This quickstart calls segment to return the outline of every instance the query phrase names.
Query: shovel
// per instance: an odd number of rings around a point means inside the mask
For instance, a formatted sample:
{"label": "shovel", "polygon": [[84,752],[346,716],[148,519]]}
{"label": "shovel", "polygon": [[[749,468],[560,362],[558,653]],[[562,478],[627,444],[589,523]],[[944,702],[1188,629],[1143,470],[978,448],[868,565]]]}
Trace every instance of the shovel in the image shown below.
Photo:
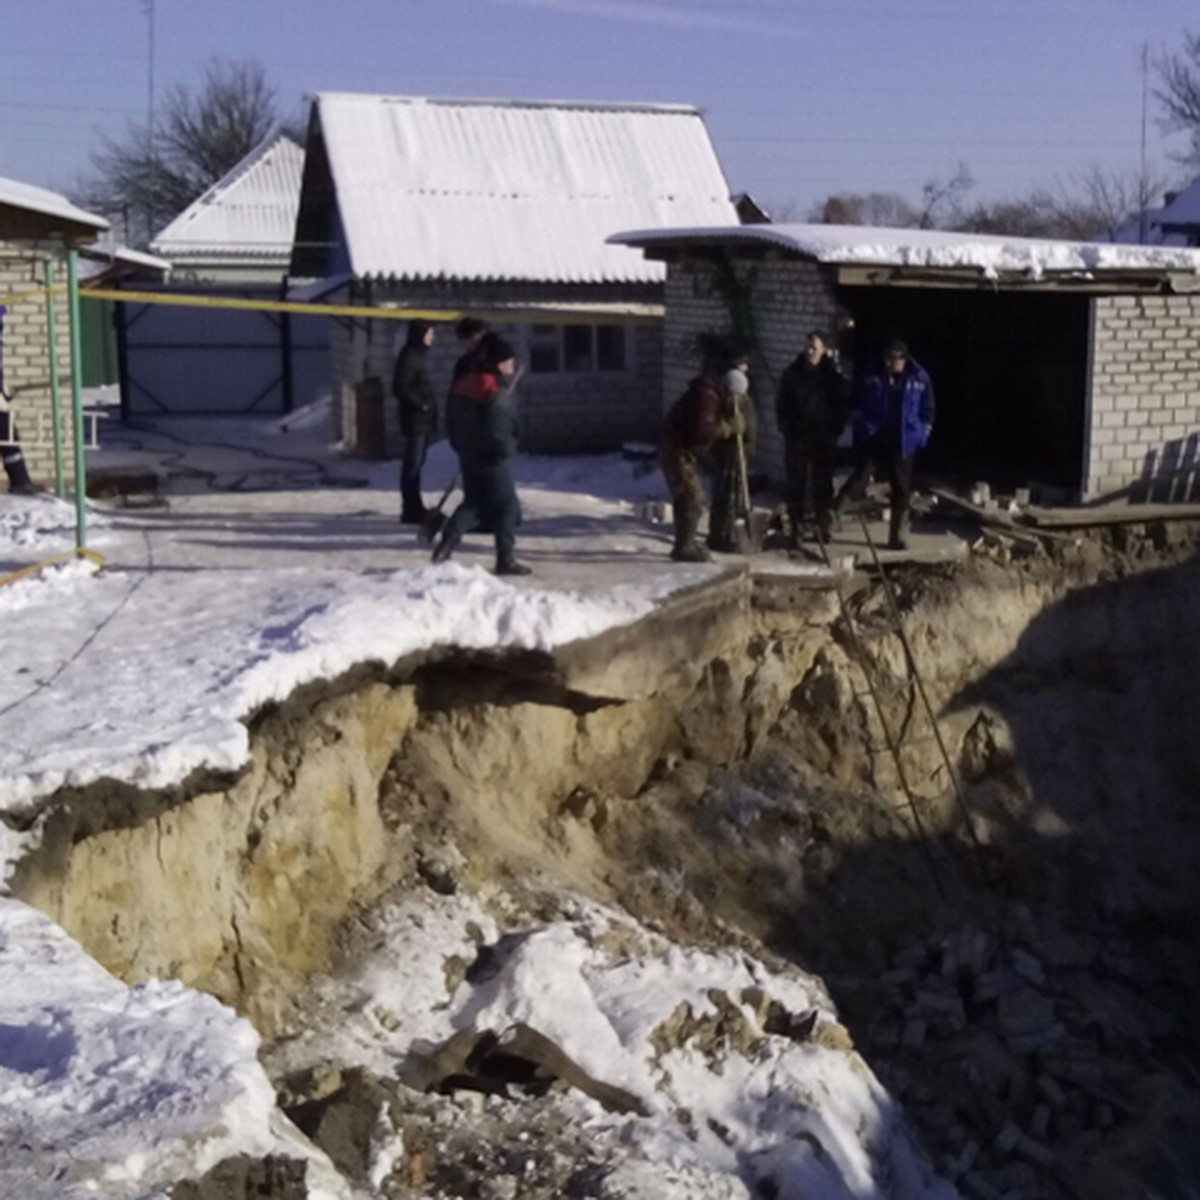
{"label": "shovel", "polygon": [[440,534],[448,519],[443,510],[452,492],[458,487],[461,474],[457,471],[437,503],[433,508],[427,510],[422,519],[418,532],[418,538],[423,544],[431,545]]}
{"label": "shovel", "polygon": [[756,553],[761,549],[769,514],[761,514],[762,519],[758,520],[753,510],[750,494],[744,441],[741,433],[736,433],[735,438],[738,478],[738,499],[740,511],[735,521],[735,537],[738,544],[738,552],[744,554]]}

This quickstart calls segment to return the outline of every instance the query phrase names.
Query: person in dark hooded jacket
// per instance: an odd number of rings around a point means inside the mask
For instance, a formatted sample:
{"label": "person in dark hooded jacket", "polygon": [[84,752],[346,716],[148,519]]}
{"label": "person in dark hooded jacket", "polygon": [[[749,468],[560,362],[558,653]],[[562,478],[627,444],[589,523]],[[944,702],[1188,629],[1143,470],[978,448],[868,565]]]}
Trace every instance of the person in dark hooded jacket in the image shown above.
{"label": "person in dark hooded jacket", "polygon": [[531,569],[515,558],[515,531],[521,520],[520,504],[509,463],[516,451],[516,418],[511,399],[518,377],[513,348],[495,333],[486,333],[479,344],[476,361],[453,382],[447,408],[447,429],[451,445],[459,458],[464,498],[447,522],[432,557],[435,564],[448,560],[466,534],[482,527],[490,528],[496,538],[496,575],[528,575]]}
{"label": "person in dark hooded jacket", "polygon": [[402,502],[401,523],[420,525],[426,512],[421,489],[421,475],[430,443],[437,430],[437,406],[428,372],[427,353],[435,338],[435,330],[430,322],[414,318],[408,325],[406,341],[396,361],[391,391],[399,403],[399,420],[403,443],[400,484]]}
{"label": "person in dark hooded jacket", "polygon": [[810,486],[818,539],[826,540],[833,525],[833,470],[836,445],[845,425],[848,413],[849,388],[828,351],[828,340],[822,332],[814,330],[807,335],[803,350],[785,370],[780,380],[776,400],[777,425],[784,438],[788,513],[792,539],[798,543],[805,520],[807,494]]}

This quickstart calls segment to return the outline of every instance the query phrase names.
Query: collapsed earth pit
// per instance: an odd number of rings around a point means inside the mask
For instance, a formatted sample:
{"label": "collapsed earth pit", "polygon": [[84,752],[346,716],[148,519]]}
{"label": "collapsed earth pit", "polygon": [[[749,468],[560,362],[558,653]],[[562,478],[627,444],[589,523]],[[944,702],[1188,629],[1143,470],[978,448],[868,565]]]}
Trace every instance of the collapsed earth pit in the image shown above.
{"label": "collapsed earth pit", "polygon": [[[823,978],[857,1047],[901,1104],[938,1169],[968,1196],[1181,1196],[1200,1170],[1187,1156],[1196,1139],[1196,899],[1198,755],[1191,685],[1198,677],[1195,532],[1180,525],[1084,543],[1064,556],[894,573],[906,634],[950,761],[943,758],[878,581],[862,581],[845,599],[794,580],[729,574],[636,626],[548,655],[431,654],[310,688],[254,720],[251,765],[235,780],[205,780],[153,797],[102,787],[53,798],[42,847],[21,863],[12,891],[55,918],[100,961],[128,981],[166,974],[215,993],[251,1017],[268,1039],[285,1039],[307,1020],[310,980],[344,964],[363,916],[386,897],[430,891],[507,895],[507,921],[528,926],[576,893],[618,906],[674,941],[789,960]],[[317,1097],[289,1079],[293,1111]],[[410,1095],[408,1123],[436,1102]],[[457,1195],[490,1194],[459,1178]]]}

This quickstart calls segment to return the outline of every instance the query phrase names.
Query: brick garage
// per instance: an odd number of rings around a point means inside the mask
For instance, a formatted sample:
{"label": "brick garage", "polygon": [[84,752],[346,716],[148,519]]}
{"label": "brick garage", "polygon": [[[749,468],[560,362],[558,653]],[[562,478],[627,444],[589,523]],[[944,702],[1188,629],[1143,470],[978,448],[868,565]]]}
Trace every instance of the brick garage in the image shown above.
{"label": "brick garage", "polygon": [[740,331],[754,341],[753,371],[760,416],[758,467],[776,481],[782,478],[782,448],[772,418],[775,383],[810,327],[835,334],[844,364],[863,366],[887,336],[902,335],[934,378],[939,404],[938,425],[923,465],[942,474],[986,479],[1001,487],[1032,484],[1059,498],[1200,499],[1197,452],[1200,435],[1200,253],[1188,250],[1097,246],[894,230],[856,230],[806,226],[749,226],[733,230],[671,230],[617,237],[667,264],[663,403],[670,404],[696,370],[698,333]]}
{"label": "brick garage", "polygon": [[[103,219],[79,210],[58,194],[0,178],[0,302],[6,305],[3,347],[3,377],[30,472],[35,480],[52,480],[54,469],[51,375],[47,306],[44,292],[46,263],[53,262],[59,284],[66,284],[68,247],[90,244],[107,224]],[[66,471],[70,478],[73,461],[73,430],[70,418],[70,338],[65,290],[56,299],[57,335],[56,342],[64,415],[62,432]]]}

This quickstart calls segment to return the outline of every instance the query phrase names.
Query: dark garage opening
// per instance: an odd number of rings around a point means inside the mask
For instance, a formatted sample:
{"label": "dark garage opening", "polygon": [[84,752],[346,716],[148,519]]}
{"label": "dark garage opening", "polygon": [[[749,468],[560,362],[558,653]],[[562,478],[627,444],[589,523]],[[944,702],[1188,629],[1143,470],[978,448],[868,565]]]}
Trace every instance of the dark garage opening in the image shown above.
{"label": "dark garage opening", "polygon": [[934,436],[920,463],[921,469],[960,482],[983,480],[1000,489],[1042,484],[1077,492],[1082,488],[1087,378],[1089,298],[1045,292],[1008,292],[919,287],[846,287],[839,289],[839,300],[856,320],[850,350],[857,371],[877,357],[885,340],[893,335],[906,339],[913,357],[931,373],[938,405]]}

